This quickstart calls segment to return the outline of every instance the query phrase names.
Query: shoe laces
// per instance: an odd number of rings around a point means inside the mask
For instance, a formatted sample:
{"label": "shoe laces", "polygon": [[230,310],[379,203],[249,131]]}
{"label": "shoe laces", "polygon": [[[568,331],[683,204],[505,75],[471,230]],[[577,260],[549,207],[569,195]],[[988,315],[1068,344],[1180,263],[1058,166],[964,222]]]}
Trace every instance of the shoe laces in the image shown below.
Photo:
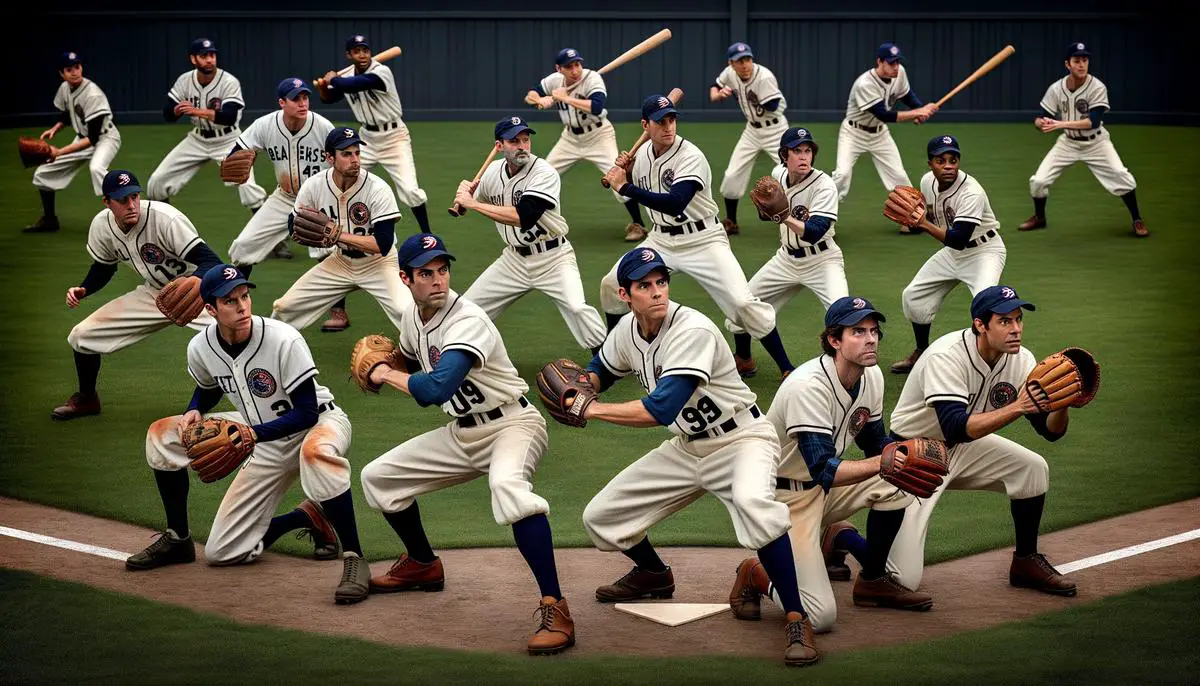
{"label": "shoe laces", "polygon": [[176,542],[166,531],[155,533],[156,540],[145,551],[151,555],[164,551],[172,547],[172,544]]}
{"label": "shoe laces", "polygon": [[553,630],[554,614],[558,604],[547,605],[543,604],[537,607],[533,613],[535,617],[538,617],[538,627],[537,631],[549,631]]}
{"label": "shoe laces", "polygon": [[786,629],[788,645],[798,643],[802,645],[808,646],[804,636],[804,619],[788,622]]}
{"label": "shoe laces", "polygon": [[356,556],[351,556],[344,558],[345,561],[342,582],[352,581],[358,578],[359,568],[361,562],[361,558]]}
{"label": "shoe laces", "polygon": [[1051,575],[1059,575],[1059,572],[1049,563],[1044,554],[1036,553],[1032,557],[1032,559],[1042,570]]}

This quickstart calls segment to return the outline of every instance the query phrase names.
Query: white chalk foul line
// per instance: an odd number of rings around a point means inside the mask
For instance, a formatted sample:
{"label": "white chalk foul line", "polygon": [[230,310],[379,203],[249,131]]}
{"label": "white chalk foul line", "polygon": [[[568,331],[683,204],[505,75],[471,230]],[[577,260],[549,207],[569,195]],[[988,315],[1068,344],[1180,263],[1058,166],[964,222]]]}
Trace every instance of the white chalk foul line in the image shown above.
{"label": "white chalk foul line", "polygon": [[1069,574],[1084,569],[1181,543],[1200,538],[1200,529],[1196,529],[1187,532],[1131,546],[1089,557],[1062,565],[1055,565],[1059,572],[1063,574]]}
{"label": "white chalk foul line", "polygon": [[12,528],[0,526],[0,535],[4,535],[47,545],[85,553],[124,562],[131,554],[124,552],[63,539],[34,533]]}

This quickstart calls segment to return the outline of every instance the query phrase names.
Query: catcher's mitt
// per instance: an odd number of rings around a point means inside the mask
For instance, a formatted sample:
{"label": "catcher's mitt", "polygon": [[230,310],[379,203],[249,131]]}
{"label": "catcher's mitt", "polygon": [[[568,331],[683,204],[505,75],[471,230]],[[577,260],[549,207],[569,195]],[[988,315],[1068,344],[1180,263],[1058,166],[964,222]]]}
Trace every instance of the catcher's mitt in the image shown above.
{"label": "catcher's mitt", "polygon": [[381,364],[395,366],[394,357],[396,346],[394,342],[386,336],[380,335],[368,335],[358,340],[353,349],[350,369],[351,377],[361,390],[376,393],[380,392],[381,386],[370,382],[370,376],[372,371]]}
{"label": "catcher's mitt", "polygon": [[295,214],[293,225],[293,239],[298,243],[311,247],[328,248],[336,245],[341,232],[340,228],[326,215],[320,211],[302,206]]}
{"label": "catcher's mitt", "polygon": [[257,438],[252,428],[244,424],[214,417],[193,423],[182,432],[182,442],[187,451],[191,469],[197,472],[201,482],[208,483],[220,480],[237,469],[253,451]]}
{"label": "catcher's mitt", "polygon": [[554,419],[563,424],[579,428],[586,426],[585,410],[596,398],[597,393],[586,370],[570,359],[559,359],[546,364],[538,373],[536,379],[539,396],[548,411]]}
{"label": "catcher's mitt", "polygon": [[757,180],[754,187],[750,193],[750,198],[757,208],[760,219],[777,223],[782,223],[786,217],[790,215],[790,203],[779,182],[769,176],[763,176]]}
{"label": "catcher's mitt", "polygon": [[26,137],[19,137],[18,145],[19,155],[23,165],[26,168],[34,167],[47,162],[51,157],[51,145],[46,141],[41,139]]}
{"label": "catcher's mitt", "polygon": [[[949,460],[948,449],[942,441],[928,438],[913,438],[904,441],[890,443],[882,450],[880,464],[880,475],[882,479],[906,492],[922,498],[931,497],[936,488],[942,484],[944,476],[948,474]],[[898,467],[895,457],[898,451],[903,457],[903,465]]]}
{"label": "catcher's mitt", "polygon": [[926,208],[923,196],[919,189],[909,186],[898,186],[889,193],[883,212],[885,217],[903,226],[917,226],[925,216]]}
{"label": "catcher's mitt", "polygon": [[205,305],[200,292],[201,279],[193,275],[176,277],[160,290],[155,299],[156,305],[161,313],[178,326],[185,326],[192,322],[203,310]]}
{"label": "catcher's mitt", "polygon": [[[1081,348],[1067,348],[1045,358],[1037,364],[1026,379],[1025,387],[1041,413],[1047,413],[1067,407],[1082,407],[1093,400],[1099,388],[1100,376],[1099,366],[1089,352]],[[1044,393],[1044,397],[1034,391],[1039,389]]]}
{"label": "catcher's mitt", "polygon": [[220,174],[223,181],[238,184],[243,184],[248,180],[256,157],[256,151],[252,149],[239,149],[225,158],[220,165]]}

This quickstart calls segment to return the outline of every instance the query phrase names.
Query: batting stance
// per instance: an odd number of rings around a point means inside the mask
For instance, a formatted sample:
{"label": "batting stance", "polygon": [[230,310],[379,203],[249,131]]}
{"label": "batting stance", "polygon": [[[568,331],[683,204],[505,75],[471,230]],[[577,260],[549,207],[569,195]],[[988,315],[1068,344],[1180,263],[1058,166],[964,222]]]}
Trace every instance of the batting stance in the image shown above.
{"label": "batting stance", "polygon": [[373,59],[368,41],[364,35],[353,35],[346,40],[346,57],[354,63],[338,72],[328,71],[323,78],[325,84],[318,89],[322,102],[335,103],[345,97],[355,117],[361,126],[364,143],[361,161],[364,171],[369,171],[377,164],[382,165],[392,179],[396,194],[403,203],[410,207],[422,231],[428,233],[430,229],[426,207],[426,193],[418,186],[409,130],[402,119],[402,109],[393,72],[389,67]]}
{"label": "batting stance", "polygon": [[1066,168],[1078,162],[1084,162],[1105,189],[1123,200],[1131,214],[1133,233],[1139,237],[1149,236],[1149,232],[1139,213],[1135,191],[1137,182],[1121,160],[1102,121],[1104,113],[1110,109],[1107,86],[1089,73],[1091,51],[1081,42],[1073,42],[1067,47],[1065,65],[1068,75],[1050,85],[1040,104],[1041,112],[1033,122],[1044,133],[1063,131],[1030,180],[1030,190],[1035,209],[1034,214],[1018,228],[1024,232],[1047,227],[1045,208],[1050,187]]}
{"label": "batting stance", "polygon": [[[190,117],[194,128],[159,164],[151,174],[147,187],[147,199],[166,202],[181,191],[205,162],[214,161],[219,163],[224,159],[240,132],[239,124],[244,103],[240,82],[230,73],[217,67],[217,47],[210,39],[198,38],[189,45],[189,58],[195,69],[181,74],[168,92],[162,115],[167,122],[175,122],[185,116]],[[236,186],[241,204],[254,211],[263,205],[267,196],[265,190],[256,184],[252,170],[246,182],[239,185],[226,181],[227,186]]]}
{"label": "batting stance", "polygon": [[[729,240],[717,219],[717,207],[711,196],[711,170],[703,153],[697,146],[676,134],[677,112],[668,97],[653,94],[643,102],[642,125],[650,139],[632,157],[623,152],[609,174],[611,185],[623,195],[635,198],[650,211],[653,227],[647,238],[639,247],[651,248],[673,264],[675,269],[692,277],[709,293],[729,320],[761,341],[782,372],[790,372],[793,368],[777,331],[774,308],[751,293],[742,268],[731,250]],[[607,313],[609,331],[629,309],[628,302],[619,297],[618,265],[615,264],[601,282],[601,307]],[[737,364],[739,375],[751,376],[757,371],[753,359],[739,357]]]}
{"label": "batting stance", "polygon": [[[52,419],[67,420],[100,413],[101,407],[96,387],[102,355],[117,352],[172,324],[155,303],[159,290],[176,278],[201,277],[221,260],[200,237],[192,223],[182,212],[167,204],[142,200],[139,182],[131,171],[117,169],[109,172],[102,183],[104,209],[93,218],[88,233],[87,250],[92,262],[84,281],[66,291],[66,305],[75,309],[85,297],[94,295],[109,283],[123,261],[144,280],[135,289],[106,303],[72,328],[66,340],[73,350],[80,389],[52,411]],[[201,312],[188,326],[198,331],[211,323],[211,317]]]}
{"label": "batting stance", "polygon": [[[563,48],[556,57],[555,72],[548,75],[526,94],[526,100],[540,109],[557,109],[564,127],[561,135],[545,159],[560,176],[581,160],[591,162],[603,173],[607,172],[618,155],[615,131],[608,119],[605,104],[608,96],[603,76],[594,71],[583,69],[583,56],[574,48]],[[646,232],[638,203],[633,199],[620,195],[614,188],[613,195],[628,211],[631,223],[626,226],[625,241],[639,241],[645,238]]]}
{"label": "batting stance", "polygon": [[[515,542],[532,571],[541,593],[537,628],[526,648],[532,654],[554,654],[575,645],[574,624],[558,580],[546,500],[534,493],[531,481],[549,442],[544,419],[523,395],[529,389],[511,362],[501,335],[484,311],[450,289],[450,262],[454,259],[439,236],[419,233],[406,239],[399,249],[403,280],[413,295],[395,351],[390,342],[372,358],[358,354],[367,338],[357,346],[351,369],[362,386],[376,389],[385,383],[410,395],[421,406],[438,405],[453,419],[447,425],[408,440],[374,460],[361,473],[366,502],[381,512],[403,542],[406,550],[385,574],[370,579],[372,593],[412,590],[441,591],[445,583],[442,561],[433,552],[422,525],[415,497],[487,475],[495,522],[511,526]],[[409,371],[392,368],[387,362],[402,357]]]}
{"label": "batting stance", "polygon": [[950,472],[935,493],[910,505],[890,554],[889,567],[905,587],[919,588],[923,576],[925,539],[932,513],[947,489],[996,491],[1008,494],[1017,543],[1009,572],[1010,584],[1057,595],[1076,596],[1076,582],[1060,574],[1037,549],[1037,538],[1049,480],[1048,465],[1042,456],[996,433],[1024,415],[1040,436],[1054,442],[1065,434],[1069,420],[1066,408],[1044,414],[1024,385],[1037,360],[1022,344],[1023,310],[1034,310],[1036,306],[1020,298],[1012,287],[997,285],[980,291],[971,302],[972,326],[941,336],[918,361],[905,383],[890,421],[894,438],[927,437],[942,439],[950,446]]}
{"label": "batting stance", "polygon": [[[352,438],[349,417],[335,405],[332,392],[316,381],[318,371],[303,336],[290,326],[252,314],[250,289],[254,287],[233,265],[221,264],[206,272],[200,287],[207,313],[216,320],[191,339],[187,353],[188,372],[197,383],[186,413],[156,420],[147,433],[146,454],[164,505],[168,528],[151,546],[127,559],[126,568],[133,571],[196,560],[187,517],[188,467],[192,464],[181,437],[202,418],[221,419],[247,426],[254,450],[237,471],[219,507],[204,549],[209,566],[251,563],[284,534],[299,528],[311,529],[319,544],[333,537],[343,548],[344,571],[334,596],[338,604],[360,602],[368,596],[369,567],[362,557],[354,516],[349,463],[345,456]],[[287,514],[271,517],[298,475],[307,500]],[[208,414],[226,396],[238,411]]]}
{"label": "batting stance", "polygon": [[739,233],[737,218],[737,207],[740,197],[744,195],[754,162],[760,152],[773,156],[778,150],[779,137],[789,126],[784,114],[787,104],[773,72],[760,64],[756,64],[750,46],[739,41],[727,49],[728,66],[720,73],[710,88],[710,101],[715,102],[734,97],[746,119],[747,123],[733,151],[727,168],[724,173],[720,191],[724,199],[726,214],[723,224],[727,233],[733,235]]}
{"label": "batting stance", "polygon": [[508,306],[530,291],[539,289],[553,300],[579,345],[594,351],[605,337],[605,326],[598,312],[586,303],[574,249],[567,239],[568,226],[560,211],[561,178],[550,163],[531,154],[531,135],[536,133],[520,116],[500,120],[495,126],[495,142],[502,148],[504,159],[495,161],[486,169],[476,186],[466,179],[460,182],[455,202],[492,220],[506,246],[498,259],[476,278],[464,296],[495,320]]}
{"label": "batting stance", "polygon": [[43,209],[42,216],[33,224],[22,230],[28,233],[51,232],[60,229],[55,210],[55,193],[66,188],[85,163],[91,176],[94,193],[101,196],[103,180],[113,159],[120,148],[122,140],[114,122],[111,108],[106,95],[96,83],[84,77],[81,59],[77,52],[67,52],[60,55],[58,71],[62,81],[55,94],[53,105],[60,113],[59,118],[51,128],[41,133],[40,140],[50,140],[64,127],[70,126],[76,135],[74,141],[60,148],[51,145],[51,158],[34,171],[32,183],[39,191]]}

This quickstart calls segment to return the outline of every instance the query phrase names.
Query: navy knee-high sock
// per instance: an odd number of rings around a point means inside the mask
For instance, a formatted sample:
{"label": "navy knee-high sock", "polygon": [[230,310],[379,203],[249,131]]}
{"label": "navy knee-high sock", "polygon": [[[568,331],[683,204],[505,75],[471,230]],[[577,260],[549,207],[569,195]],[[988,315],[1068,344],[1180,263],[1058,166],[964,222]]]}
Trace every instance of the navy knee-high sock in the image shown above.
{"label": "navy knee-high sock", "polygon": [[417,501],[407,508],[393,513],[384,513],[385,518],[402,540],[409,556],[417,562],[426,563],[431,563],[435,558],[422,524]]}
{"label": "navy knee-high sock", "polygon": [[752,339],[749,333],[739,333],[734,335],[735,347],[735,355],[739,358],[746,360],[752,358],[751,343]]}
{"label": "navy knee-high sock", "polygon": [[784,347],[776,327],[774,329],[760,340],[761,343],[779,367],[781,371],[790,371],[795,368],[790,361]]}
{"label": "navy knee-high sock", "polygon": [[834,549],[848,553],[854,557],[864,569],[867,568],[869,562],[868,545],[867,539],[861,536],[858,531],[851,529],[844,529],[835,536],[833,544]]}
{"label": "navy knee-high sock", "polygon": [[171,529],[180,538],[186,538],[190,535],[187,509],[188,501],[189,479],[187,470],[182,469],[173,471],[159,470],[153,470],[155,479],[165,511],[167,522],[167,528]]}
{"label": "navy knee-high sock", "polygon": [[518,548],[532,571],[543,597],[548,596],[558,600],[562,598],[556,567],[550,526],[546,514],[536,514],[513,523],[512,527],[514,538]]}
{"label": "navy knee-high sock", "polygon": [[905,510],[901,509],[885,511],[871,509],[867,518],[867,562],[861,562],[863,566],[862,575],[867,579],[877,579],[885,573],[889,552],[903,522]]}
{"label": "navy knee-high sock", "polygon": [[912,323],[915,336],[917,349],[923,351],[929,347],[929,340],[931,329],[931,324],[924,324]]}
{"label": "navy knee-high sock", "polygon": [[724,198],[727,218],[737,224],[737,209],[739,198]]}
{"label": "navy knee-high sock", "polygon": [[425,203],[411,208],[414,217],[423,233],[431,233],[429,221]]}
{"label": "navy knee-high sock", "polygon": [[1038,531],[1043,511],[1045,499],[1045,494],[1029,498],[1010,500],[1010,507],[1013,520],[1016,538],[1016,554],[1023,557],[1031,555],[1037,552]]}
{"label": "navy knee-high sock", "polygon": [[356,526],[351,491],[347,490],[340,495],[320,503],[323,512],[338,536],[343,552],[356,552],[360,557],[363,555]]}
{"label": "navy knee-high sock", "polygon": [[630,200],[629,202],[623,203],[630,217],[632,223],[635,223],[644,226],[644,221],[641,214],[639,203],[635,200]]}
{"label": "navy knee-high sock", "polygon": [[643,570],[653,572],[665,572],[667,568],[649,541],[647,536],[634,546],[622,552],[634,562],[636,566]]}
{"label": "navy knee-high sock", "polygon": [[1126,205],[1131,215],[1132,220],[1136,221],[1141,218],[1137,203],[1136,195],[1134,189],[1125,194],[1120,196]]}
{"label": "navy knee-high sock", "polygon": [[1033,200],[1035,208],[1035,215],[1045,220],[1045,210],[1047,201],[1047,197],[1038,198],[1034,197]]}
{"label": "navy knee-high sock", "polygon": [[786,612],[797,612],[807,616],[803,608],[799,592],[794,558],[788,534],[784,534],[758,550],[758,556]]}
{"label": "navy knee-high sock", "polygon": [[96,386],[98,375],[101,365],[101,355],[85,353],[74,351],[74,357],[79,383],[79,392],[85,396],[92,396],[96,394]]}
{"label": "navy knee-high sock", "polygon": [[47,220],[56,218],[55,211],[55,191],[39,190],[43,208],[43,214]]}
{"label": "navy knee-high sock", "polygon": [[307,514],[297,508],[290,512],[273,517],[266,532],[263,537],[262,542],[264,549],[268,548],[285,534],[291,531],[304,528],[310,528],[312,524]]}

